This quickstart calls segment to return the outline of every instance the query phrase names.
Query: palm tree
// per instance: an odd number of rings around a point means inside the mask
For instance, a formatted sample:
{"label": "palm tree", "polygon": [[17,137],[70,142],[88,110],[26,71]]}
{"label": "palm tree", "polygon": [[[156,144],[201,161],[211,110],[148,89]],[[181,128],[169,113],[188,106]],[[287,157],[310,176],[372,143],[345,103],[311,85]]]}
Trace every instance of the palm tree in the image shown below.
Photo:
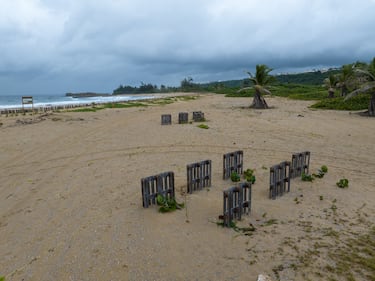
{"label": "palm tree", "polygon": [[368,110],[368,114],[371,116],[375,116],[375,56],[372,61],[367,65],[363,65],[359,66],[355,69],[356,73],[358,73],[363,80],[363,82],[361,86],[357,89],[348,94],[345,98],[345,100],[349,99],[359,94],[364,93],[371,93],[371,97],[369,106]]}
{"label": "palm tree", "polygon": [[338,76],[338,80],[337,87],[341,89],[341,96],[345,96],[348,94],[349,90],[349,88],[352,88],[355,80],[355,74],[354,70],[355,68],[353,64],[345,64],[347,65],[343,65],[341,69],[341,73]]}
{"label": "palm tree", "polygon": [[328,90],[328,98],[333,98],[334,96],[336,86],[338,82],[336,76],[333,74],[331,74],[328,78],[324,79],[324,85]]}
{"label": "palm tree", "polygon": [[253,100],[253,101],[250,107],[260,109],[265,109],[269,108],[265,100],[262,95],[263,94],[271,94],[271,92],[267,89],[266,88],[274,79],[274,77],[268,74],[274,69],[269,68],[267,65],[261,64],[260,65],[256,65],[256,72],[254,77],[251,72],[247,72],[250,77],[249,79],[253,84],[253,86],[249,87],[242,88],[240,91],[246,90],[252,88],[255,90],[255,94]]}

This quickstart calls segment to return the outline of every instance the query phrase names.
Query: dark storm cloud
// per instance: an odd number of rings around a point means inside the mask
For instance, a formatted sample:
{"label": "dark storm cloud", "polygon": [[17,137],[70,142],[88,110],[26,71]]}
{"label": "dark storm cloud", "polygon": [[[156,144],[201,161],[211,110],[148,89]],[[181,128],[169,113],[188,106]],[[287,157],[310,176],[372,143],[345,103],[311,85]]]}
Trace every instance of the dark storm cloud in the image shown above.
{"label": "dark storm cloud", "polygon": [[37,91],[111,91],[121,83],[137,85],[142,81],[157,84],[178,85],[183,78],[190,76],[196,81],[207,81],[244,78],[244,70],[253,70],[256,64],[263,63],[275,68],[275,72],[294,71],[324,67],[337,66],[359,60],[368,61],[374,56],[375,35],[374,28],[375,0],[326,1],[270,0],[261,1],[237,0],[176,1],[168,0],[153,1],[139,0],[84,1],[36,0],[0,0],[0,53],[0,93],[33,89]]}

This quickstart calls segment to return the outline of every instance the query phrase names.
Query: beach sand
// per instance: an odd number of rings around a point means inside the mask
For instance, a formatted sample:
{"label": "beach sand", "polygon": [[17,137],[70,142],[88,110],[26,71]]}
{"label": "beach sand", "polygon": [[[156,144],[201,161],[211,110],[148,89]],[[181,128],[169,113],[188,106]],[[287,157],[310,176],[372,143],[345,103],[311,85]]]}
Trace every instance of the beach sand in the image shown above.
{"label": "beach sand", "polygon": [[[346,112],[310,110],[311,101],[299,101],[276,97],[266,97],[267,103],[274,108],[267,110],[248,109],[251,98],[227,98],[222,95],[208,94],[197,94],[195,100],[177,99],[173,104],[100,110],[96,112],[58,112],[41,115],[0,116],[0,257],[0,276],[6,276],[5,280],[256,280],[259,274],[267,274],[274,280],[326,280],[330,277],[342,280],[332,268],[337,267],[333,254],[345,248],[346,242],[368,232],[374,224],[375,198],[375,120]],[[229,180],[222,180],[223,154],[242,149],[244,153],[244,168],[255,168],[256,182],[253,186],[251,215],[245,215],[237,225],[243,227],[254,226],[257,230],[246,234],[216,225],[223,210],[223,190],[235,185]],[[329,168],[324,178],[305,183],[298,178],[291,181],[291,191],[274,200],[268,199],[269,179],[269,167],[291,158],[292,153],[311,151],[310,172],[316,172],[323,164]],[[177,202],[186,202],[186,208],[162,215],[154,205],[145,210],[142,206],[141,178],[167,171],[174,171]],[[186,165],[206,159],[212,160],[212,187],[186,195]],[[193,111],[204,111],[206,122],[178,124],[178,112],[188,112],[191,120]],[[349,189],[340,189],[335,185],[340,178],[349,179]],[[172,114],[172,125],[161,125],[161,114]],[[357,280],[367,280],[362,274],[353,273]],[[209,125],[208,129],[197,128],[202,123]]]}

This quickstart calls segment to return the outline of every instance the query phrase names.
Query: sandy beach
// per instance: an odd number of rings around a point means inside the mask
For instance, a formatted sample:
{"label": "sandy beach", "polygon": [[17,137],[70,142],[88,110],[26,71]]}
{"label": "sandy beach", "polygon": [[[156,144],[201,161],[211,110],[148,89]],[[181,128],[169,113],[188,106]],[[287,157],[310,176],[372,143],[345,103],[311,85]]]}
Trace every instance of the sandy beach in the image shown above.
{"label": "sandy beach", "polygon": [[[176,98],[172,104],[102,110],[95,112],[58,112],[34,115],[0,116],[0,277],[5,276],[7,281],[34,280],[255,280],[260,273],[268,275],[275,280],[346,280],[333,269],[339,265],[334,255],[348,247],[348,241],[369,233],[375,222],[375,120],[347,112],[311,110],[307,107],[314,102],[292,100],[276,97],[265,97],[272,109],[264,110],[249,109],[251,98],[227,98],[222,95],[208,94],[196,94],[194,99]],[[230,180],[222,180],[222,154],[242,149],[244,153],[244,168],[255,169],[256,181],[252,190],[252,211],[236,224],[242,227],[255,226],[255,231],[246,234],[216,225],[223,210],[223,190],[234,185]],[[268,199],[269,181],[269,167],[285,160],[290,160],[293,152],[311,151],[310,172],[316,172],[323,164],[329,168],[324,178],[305,183],[300,178],[291,180],[291,191],[274,200]],[[177,201],[187,204],[184,209],[164,214],[158,213],[156,205],[146,209],[142,208],[141,178],[166,171],[174,171]],[[186,195],[186,165],[206,159],[212,160],[212,187]],[[178,124],[178,112],[188,112],[191,120],[193,111],[204,111],[206,122]],[[161,125],[161,114],[172,114],[172,125]],[[349,188],[343,189],[337,187],[336,182],[342,178],[349,179]],[[355,280],[367,280],[365,272],[354,273]],[[205,123],[209,128],[204,130],[196,126]]]}

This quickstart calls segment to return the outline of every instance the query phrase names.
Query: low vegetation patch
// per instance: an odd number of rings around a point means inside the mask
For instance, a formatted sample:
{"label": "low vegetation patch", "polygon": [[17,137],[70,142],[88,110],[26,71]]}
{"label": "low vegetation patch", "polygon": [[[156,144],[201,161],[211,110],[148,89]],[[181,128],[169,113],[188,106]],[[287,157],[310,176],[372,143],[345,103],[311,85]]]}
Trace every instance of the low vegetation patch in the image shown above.
{"label": "low vegetation patch", "polygon": [[104,109],[104,107],[82,107],[84,108],[79,108],[71,110],[68,111],[72,112],[96,112],[96,111]]}
{"label": "low vegetation patch", "polygon": [[[335,262],[335,267],[327,265],[327,270],[335,273],[341,276],[345,276],[347,280],[375,280],[375,226],[366,234],[361,234],[354,238],[348,240],[343,244],[329,253],[329,257]],[[363,278],[365,279],[355,279],[359,277]]]}
{"label": "low vegetation patch", "polygon": [[209,129],[209,126],[205,124],[201,124],[197,126],[198,128],[205,129]]}
{"label": "low vegetation patch", "polygon": [[312,174],[313,177],[318,178],[323,178],[324,176],[328,171],[328,169],[326,165],[324,165],[320,168],[322,169],[319,169],[317,173]]}
{"label": "low vegetation patch", "polygon": [[312,105],[311,108],[321,109],[342,110],[363,110],[368,108],[369,103],[370,99],[370,95],[363,94],[352,98],[345,101],[344,102],[344,97],[330,98],[326,98]]}
{"label": "low vegetation patch", "polygon": [[184,206],[184,204],[182,203],[177,203],[177,201],[173,198],[167,198],[161,195],[157,195],[157,203],[160,207],[159,208],[159,212],[164,213],[173,211],[178,209],[182,209]]}
{"label": "low vegetation patch", "polygon": [[323,178],[324,176],[328,171],[328,167],[325,165],[324,165],[317,171],[319,172],[311,174],[307,174],[303,172],[301,176],[301,180],[304,181],[312,182],[315,178]]}
{"label": "low vegetation patch", "polygon": [[302,173],[301,178],[302,181],[306,181],[311,182],[315,179],[314,178],[312,175],[308,174]]}
{"label": "low vegetation patch", "polygon": [[256,178],[254,174],[254,170],[252,169],[248,169],[244,171],[244,178],[245,178],[247,182],[252,182],[250,183],[254,184],[256,180]]}
{"label": "low vegetation patch", "polygon": [[318,100],[323,99],[327,97],[327,93],[326,89],[325,89],[319,85],[313,85],[291,84],[281,84],[276,86],[272,87],[271,91],[273,95],[284,97],[287,97],[291,99],[304,100]]}
{"label": "low vegetation patch", "polygon": [[[237,226],[236,222],[232,221],[231,221],[229,225],[229,227],[233,229],[234,231],[239,232],[245,235],[245,236],[249,236],[257,229],[251,224],[249,224],[249,227],[241,227]],[[224,221],[220,221],[215,223],[218,224],[216,225],[224,227]]]}
{"label": "low vegetation patch", "polygon": [[241,178],[240,179],[240,175],[236,172],[234,171],[232,172],[230,177],[232,182],[239,182]]}
{"label": "low vegetation patch", "polygon": [[137,102],[128,102],[126,103],[109,103],[104,105],[104,108],[121,108],[138,107],[145,107],[148,105],[143,103]]}
{"label": "low vegetation patch", "polygon": [[[277,84],[269,87],[272,95],[294,99],[301,100],[319,100],[327,97],[327,91],[322,87],[318,85],[313,85],[291,84]],[[237,91],[240,90],[236,88],[231,91],[227,90],[225,93],[227,97],[254,97],[254,90],[242,91]]]}
{"label": "low vegetation patch", "polygon": [[341,179],[335,184],[340,188],[348,188],[349,184],[349,183],[348,179],[344,178],[342,179]]}

